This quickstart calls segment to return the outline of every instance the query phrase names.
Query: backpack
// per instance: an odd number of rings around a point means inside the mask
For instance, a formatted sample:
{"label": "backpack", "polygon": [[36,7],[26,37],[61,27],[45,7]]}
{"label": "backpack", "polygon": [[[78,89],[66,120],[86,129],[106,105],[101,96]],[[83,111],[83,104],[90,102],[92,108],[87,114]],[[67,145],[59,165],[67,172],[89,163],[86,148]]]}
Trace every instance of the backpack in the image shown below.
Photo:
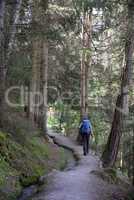
{"label": "backpack", "polygon": [[89,120],[87,119],[85,120],[83,120],[81,128],[81,133],[84,134],[90,134],[91,130],[91,125]]}

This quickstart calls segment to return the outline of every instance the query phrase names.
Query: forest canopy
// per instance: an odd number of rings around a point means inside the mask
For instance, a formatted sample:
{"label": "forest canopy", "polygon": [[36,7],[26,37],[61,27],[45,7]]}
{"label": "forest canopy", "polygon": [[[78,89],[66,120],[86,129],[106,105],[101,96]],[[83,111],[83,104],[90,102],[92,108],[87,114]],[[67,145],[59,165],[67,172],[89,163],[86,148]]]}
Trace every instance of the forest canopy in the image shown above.
{"label": "forest canopy", "polygon": [[[134,63],[133,59],[134,53],[134,0],[71,0],[67,1],[63,0],[0,0],[0,132],[0,147],[3,133],[10,133],[14,141],[18,141],[19,130],[21,132],[20,136],[24,142],[28,132],[36,131],[40,133],[40,137],[44,137],[46,141],[49,128],[69,137],[73,137],[79,143],[81,143],[81,136],[79,132],[79,125],[85,115],[88,115],[91,121],[93,129],[93,138],[91,142],[91,147],[96,153],[100,155],[103,167],[115,168],[121,171],[134,185],[134,164],[133,160],[134,152],[134,90],[133,85],[134,76],[133,69]],[[0,158],[3,156],[0,150]]]}

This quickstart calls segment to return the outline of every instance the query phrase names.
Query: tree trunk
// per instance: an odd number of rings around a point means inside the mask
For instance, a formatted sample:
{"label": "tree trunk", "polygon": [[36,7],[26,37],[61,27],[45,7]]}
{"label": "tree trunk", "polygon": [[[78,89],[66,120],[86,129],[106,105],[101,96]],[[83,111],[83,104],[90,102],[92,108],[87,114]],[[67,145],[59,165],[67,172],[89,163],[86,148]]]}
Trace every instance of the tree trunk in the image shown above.
{"label": "tree trunk", "polygon": [[[1,110],[0,123],[0,127],[3,127],[3,118],[5,103],[5,97],[6,81],[7,77],[8,63],[13,46],[16,32],[16,24],[18,23],[19,15],[22,3],[22,0],[17,0],[15,6],[12,11],[14,13],[10,13],[13,17],[11,25],[11,28],[8,34],[7,31],[5,27],[5,22],[6,12],[5,14],[6,6],[6,1],[4,0],[0,0],[0,49],[1,47],[0,56],[0,106]],[[6,35],[8,35],[9,40],[6,40],[5,34]]]}
{"label": "tree trunk", "polygon": [[[33,101],[34,105],[32,106],[31,107],[31,111],[33,120],[37,126],[41,129],[41,132],[46,134],[47,132],[47,81],[48,61],[48,45],[46,36],[44,36],[47,27],[46,12],[45,12],[47,8],[47,3],[44,4],[44,1],[40,1],[36,0],[33,3],[33,8],[32,12],[33,16],[33,21],[37,27],[34,27],[36,31],[36,35],[33,39],[33,57],[32,76],[32,92],[34,97],[35,95],[33,94],[38,93],[34,99],[33,97]],[[41,26],[41,30],[38,30],[38,24],[40,28]]]}
{"label": "tree trunk", "polygon": [[24,105],[24,109],[25,117],[29,119],[30,119],[30,93],[31,95],[30,88],[30,84],[27,84],[29,85],[25,88],[24,95],[24,102],[25,100]]}
{"label": "tree trunk", "polygon": [[40,44],[41,44],[40,40],[38,38],[34,38],[33,41],[33,48],[32,65],[32,75],[31,88],[31,92],[30,109],[30,113],[31,119],[34,124],[37,124],[38,122],[38,111],[39,109],[38,102],[39,104],[38,100],[38,96],[35,94],[37,93],[41,90],[39,89],[40,75],[40,71],[41,55],[41,48]]}
{"label": "tree trunk", "polygon": [[129,104],[129,98],[128,100],[129,94],[129,89],[131,84],[132,78],[132,66],[133,62],[132,62],[134,47],[134,4],[133,0],[132,0],[128,2],[128,33],[126,38],[125,51],[125,66],[124,68],[122,77],[120,94],[117,99],[115,111],[111,130],[106,147],[104,152],[102,156],[103,166],[106,167],[113,167],[115,164],[117,157],[118,154],[120,141],[122,133],[122,127],[123,119],[127,114],[128,116]]}
{"label": "tree trunk", "polygon": [[90,56],[91,46],[91,41],[92,29],[91,31],[92,25],[92,11],[90,11],[90,15],[88,12],[84,14],[83,18],[82,27],[82,46],[83,50],[81,60],[81,102],[81,118],[86,114],[88,114],[88,82],[89,80],[88,73],[91,60],[91,54]]}
{"label": "tree trunk", "polygon": [[121,128],[122,114],[120,110],[121,109],[122,101],[122,97],[119,95],[117,99],[116,106],[114,114],[114,118],[113,119],[111,131],[108,139],[107,145],[103,154],[103,158],[102,156],[103,162],[103,166],[106,167],[113,167],[117,158],[118,151],[120,142],[121,134]]}
{"label": "tree trunk", "polygon": [[4,38],[4,22],[5,8],[5,0],[0,0],[0,47],[3,47],[2,42]]}
{"label": "tree trunk", "polygon": [[[89,11],[91,12],[87,11],[84,15],[83,13],[82,20],[82,47],[83,49],[81,57],[81,68],[80,85],[80,114],[81,120],[86,115],[88,115],[88,93],[89,75],[88,77],[89,68],[91,61],[91,45],[92,27],[92,10]],[[79,132],[77,140],[80,142],[81,142],[81,136]]]}
{"label": "tree trunk", "polygon": [[47,132],[47,87],[48,71],[48,45],[47,41],[42,41],[42,59],[40,69],[40,91],[42,95],[43,99],[43,101],[39,108],[40,118],[40,123],[39,121],[40,128],[42,131],[42,132],[46,134]]}
{"label": "tree trunk", "polygon": [[22,4],[22,0],[16,0],[15,5],[13,9],[13,15],[12,24],[9,34],[9,40],[7,48],[7,57],[6,55],[7,63],[10,57],[10,55],[12,51],[14,43],[16,32],[16,25],[18,24],[20,13],[21,8]]}
{"label": "tree trunk", "polygon": [[3,117],[3,105],[4,99],[5,83],[5,57],[4,42],[4,24],[5,8],[5,0],[0,0],[0,108],[1,112],[0,119],[0,127],[4,126],[3,125],[2,121]]}

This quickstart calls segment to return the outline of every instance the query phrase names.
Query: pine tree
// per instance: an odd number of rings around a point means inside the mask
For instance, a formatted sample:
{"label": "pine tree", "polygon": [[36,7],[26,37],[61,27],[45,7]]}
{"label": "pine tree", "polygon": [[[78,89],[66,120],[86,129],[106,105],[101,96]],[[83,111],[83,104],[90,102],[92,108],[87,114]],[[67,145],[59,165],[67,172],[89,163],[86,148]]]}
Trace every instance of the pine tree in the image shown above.
{"label": "pine tree", "polygon": [[121,82],[121,86],[120,93],[117,99],[116,106],[113,119],[111,131],[110,133],[106,147],[102,157],[104,167],[113,167],[115,164],[117,157],[119,149],[120,141],[122,133],[122,124],[125,116],[128,115],[128,109],[129,103],[128,105],[129,90],[131,85],[132,77],[132,67],[133,61],[134,41],[134,30],[133,26],[134,22],[134,3],[132,0],[128,2],[128,25],[127,30],[128,30],[126,38],[125,47],[125,64],[122,76]]}

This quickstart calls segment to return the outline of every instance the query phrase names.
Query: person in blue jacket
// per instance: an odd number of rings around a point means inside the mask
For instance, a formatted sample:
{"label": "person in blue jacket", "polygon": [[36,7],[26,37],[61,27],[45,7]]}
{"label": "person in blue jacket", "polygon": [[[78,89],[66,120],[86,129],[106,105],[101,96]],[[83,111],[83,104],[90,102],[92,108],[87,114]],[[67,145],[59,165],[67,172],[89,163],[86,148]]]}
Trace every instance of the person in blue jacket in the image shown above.
{"label": "person in blue jacket", "polygon": [[93,136],[93,132],[91,123],[89,119],[87,118],[89,117],[83,117],[83,119],[81,123],[79,129],[80,127],[80,132],[82,136],[83,150],[84,155],[87,155],[89,152],[89,144],[90,136]]}

